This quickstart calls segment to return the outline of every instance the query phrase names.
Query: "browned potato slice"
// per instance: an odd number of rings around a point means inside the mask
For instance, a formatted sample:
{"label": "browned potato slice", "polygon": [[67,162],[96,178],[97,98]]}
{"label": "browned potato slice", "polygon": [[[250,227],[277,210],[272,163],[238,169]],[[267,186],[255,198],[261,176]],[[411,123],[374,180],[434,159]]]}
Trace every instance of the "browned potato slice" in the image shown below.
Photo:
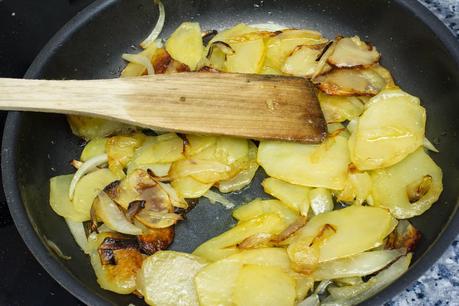
{"label": "browned potato slice", "polygon": [[374,46],[371,45],[360,40],[359,36],[353,36],[355,37],[337,38],[337,43],[334,51],[328,59],[328,63],[336,67],[343,68],[347,68],[359,66],[362,67],[366,67],[378,62],[380,58],[380,54],[379,53]]}

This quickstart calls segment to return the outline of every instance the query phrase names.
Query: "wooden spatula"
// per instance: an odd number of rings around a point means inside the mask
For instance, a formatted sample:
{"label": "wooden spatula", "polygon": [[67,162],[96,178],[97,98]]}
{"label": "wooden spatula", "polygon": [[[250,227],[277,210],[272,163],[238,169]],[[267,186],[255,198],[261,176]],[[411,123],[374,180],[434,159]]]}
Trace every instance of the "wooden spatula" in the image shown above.
{"label": "wooden spatula", "polygon": [[312,84],[306,79],[294,77],[220,73],[179,73],[175,74],[118,79],[50,81],[46,80],[0,79],[0,109],[85,115],[111,119],[158,130],[194,133],[227,135],[258,139],[273,139],[293,141],[305,143],[317,143],[322,141],[326,135],[326,124]]}

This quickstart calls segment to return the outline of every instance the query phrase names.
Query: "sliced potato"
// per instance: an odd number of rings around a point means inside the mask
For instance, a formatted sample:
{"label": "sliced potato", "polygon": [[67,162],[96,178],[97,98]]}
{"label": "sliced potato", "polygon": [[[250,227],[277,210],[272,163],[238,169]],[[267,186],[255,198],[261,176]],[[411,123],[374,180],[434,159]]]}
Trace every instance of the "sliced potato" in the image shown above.
{"label": "sliced potato", "polygon": [[201,152],[206,149],[215,145],[217,141],[217,137],[215,136],[208,136],[200,135],[188,134],[190,135],[186,135],[187,143],[186,141],[185,152],[186,157],[190,157]]}
{"label": "sliced potato", "polygon": [[343,209],[320,214],[315,216],[301,229],[296,233],[294,239],[288,248],[289,257],[295,264],[302,265],[304,255],[324,225],[330,225],[335,232],[322,242],[319,249],[318,263],[323,262],[357,254],[378,246],[382,244],[384,238],[395,228],[397,221],[387,210],[373,207],[361,206],[351,206]]}
{"label": "sliced potato", "polygon": [[326,43],[328,41],[323,38],[319,32],[304,30],[298,30],[288,29],[281,31],[283,32],[267,40],[267,45],[266,60],[265,65],[275,69],[280,70],[288,56],[291,55],[297,46],[310,45],[318,45]]}
{"label": "sliced potato", "polygon": [[344,96],[365,95],[373,96],[379,93],[386,85],[385,79],[372,69],[336,69],[321,75],[313,79],[314,83],[316,83],[321,90],[327,94],[332,95]]}
{"label": "sliced potato", "polygon": [[168,133],[156,137],[138,151],[133,161],[138,165],[150,164],[157,163],[170,163],[179,160],[183,158],[183,140],[178,136],[174,133]]}
{"label": "sliced potato", "polygon": [[241,269],[244,265],[258,265],[268,267],[277,267],[286,272],[290,271],[290,262],[285,249],[279,248],[261,248],[263,249],[246,250],[239,253],[210,264],[201,270],[195,277],[195,282],[200,304],[203,306],[226,305],[234,305],[232,297],[234,288]]}
{"label": "sliced potato", "polygon": [[260,233],[275,234],[279,234],[287,225],[284,220],[278,214],[272,213],[262,215],[244,222],[241,222],[234,227],[223,233],[201,244],[193,253],[194,254],[210,261],[215,261],[229,256],[241,252],[237,247],[237,244],[241,242],[245,239],[253,235]]}
{"label": "sliced potato", "polygon": [[200,24],[196,22],[183,22],[172,34],[166,42],[165,46],[168,53],[176,60],[187,65],[191,70],[195,70],[199,61],[200,61],[204,50],[202,39]]}
{"label": "sliced potato", "polygon": [[250,306],[278,305],[293,306],[296,297],[295,286],[295,282],[287,273],[276,267],[270,267],[255,265],[244,265],[240,271],[234,287],[232,297],[235,304],[241,306],[245,305]]}
{"label": "sliced potato", "polygon": [[112,265],[109,264],[103,265],[100,258],[97,250],[105,238],[110,237],[118,237],[115,233],[106,232],[104,233],[90,235],[88,239],[88,248],[90,255],[91,264],[97,277],[97,281],[102,288],[119,294],[131,294],[136,288],[136,276],[142,265],[143,257],[137,249],[128,249],[114,250],[114,253],[116,264]]}
{"label": "sliced potato", "polygon": [[261,141],[258,150],[258,163],[262,166],[269,176],[294,184],[312,187],[321,187],[339,190],[344,188],[347,174],[347,168],[350,161],[347,145],[347,138],[345,133],[337,133],[319,145],[309,145],[294,143],[275,141]]}
{"label": "sliced potato", "polygon": [[400,90],[385,90],[370,100],[366,105],[366,110],[360,118],[355,131],[352,135],[349,141],[349,146],[351,159],[355,166],[360,170],[369,170],[387,167],[396,164],[423,144],[426,118],[426,114],[425,110],[419,103],[419,99],[408,94]]}
{"label": "sliced potato", "polygon": [[85,213],[75,209],[73,204],[68,195],[71,181],[72,181],[73,175],[63,175],[50,178],[50,205],[54,212],[59,215],[67,219],[74,221],[80,222],[89,220],[89,216]]}
{"label": "sliced potato", "polygon": [[319,100],[321,108],[324,114],[327,123],[333,123],[342,122],[347,120],[351,120],[358,117],[362,114],[364,110],[364,106],[360,99],[356,97],[336,96],[331,96],[319,91],[317,96]]}
{"label": "sliced potato", "polygon": [[82,138],[88,141],[95,138],[99,138],[109,136],[116,133],[127,133],[136,130],[136,127],[119,122],[98,118],[74,115],[67,116],[67,120],[71,128],[73,134]]}
{"label": "sliced potato", "polygon": [[162,306],[186,306],[199,305],[198,299],[194,283],[194,277],[202,268],[206,266],[206,262],[198,257],[194,256],[190,254],[172,251],[160,251],[144,260],[142,267],[137,276],[137,288],[143,295],[145,300],[149,305]]}
{"label": "sliced potato", "polygon": [[217,140],[215,154],[216,158],[220,161],[228,165],[232,164],[239,160],[248,158],[249,145],[247,139],[237,138],[236,137],[220,136]]}
{"label": "sliced potato", "polygon": [[269,214],[274,213],[280,216],[284,220],[286,224],[290,224],[294,222],[299,216],[297,212],[284,205],[283,203],[277,200],[256,200],[236,208],[233,212],[233,217],[239,221],[247,221],[254,218],[261,216],[265,214]]}
{"label": "sliced potato", "polygon": [[171,182],[172,187],[176,190],[179,196],[183,198],[198,198],[205,194],[208,190],[212,187],[213,183],[202,183],[190,176],[178,178]]}
{"label": "sliced potato", "polygon": [[285,61],[282,67],[282,72],[288,74],[296,76],[307,77],[311,77],[315,73],[318,66],[318,62],[317,59],[320,55],[324,46],[320,45],[312,46],[304,45],[296,47],[292,53]]}
{"label": "sliced potato", "polygon": [[106,143],[106,150],[108,158],[109,169],[119,177],[124,177],[124,169],[128,164],[131,160],[134,155],[135,150],[142,145],[145,137],[143,134],[140,133],[129,136],[116,136],[110,137]]}
{"label": "sliced potato", "polygon": [[[443,189],[442,180],[442,171],[428,155],[424,152],[423,148],[420,148],[400,162],[388,168],[372,171],[371,175],[373,182],[372,196],[373,200],[373,205],[389,209],[394,216],[399,219],[405,219],[420,215],[430,208],[432,204],[437,201]],[[427,181],[422,179],[426,177],[430,179]]]}
{"label": "sliced potato", "polygon": [[343,68],[349,68],[358,66],[361,67],[366,67],[378,62],[380,58],[380,55],[376,48],[360,40],[358,36],[353,37],[337,38],[337,43],[334,51],[328,59],[328,63],[336,67]]}
{"label": "sliced potato", "polygon": [[84,162],[92,158],[93,157],[106,153],[106,146],[108,139],[109,138],[94,138],[86,144],[81,154],[80,159],[80,160]]}
{"label": "sliced potato", "polygon": [[306,215],[309,209],[309,194],[310,188],[303,186],[291,184],[274,178],[266,178],[262,183],[265,192],[280,200],[283,203],[287,205],[292,209],[293,209],[297,212],[301,212],[301,214]]}
{"label": "sliced potato", "polygon": [[85,216],[86,220],[90,220],[90,210],[94,200],[99,193],[108,185],[118,179],[109,169],[100,169],[86,175],[77,183],[73,199],[73,203],[76,210],[81,213]]}
{"label": "sliced potato", "polygon": [[397,88],[395,81],[392,76],[392,75],[389,70],[385,68],[379,64],[375,64],[370,67],[370,69],[376,72],[382,77],[385,79],[386,85],[386,89],[393,89]]}
{"label": "sliced potato", "polygon": [[178,161],[173,163],[170,173],[171,178],[176,179],[184,177],[190,176],[202,183],[206,184],[209,183],[214,183],[217,181],[226,179],[230,178],[229,172],[231,171],[231,167],[227,165],[217,161],[213,160],[203,160],[194,158],[190,160],[186,159]]}
{"label": "sliced potato", "polygon": [[225,69],[227,72],[240,73],[257,73],[260,71],[263,64],[265,53],[265,45],[263,39],[259,39],[240,42],[235,42],[230,44],[235,53],[231,55],[227,55],[227,59],[225,65]]}

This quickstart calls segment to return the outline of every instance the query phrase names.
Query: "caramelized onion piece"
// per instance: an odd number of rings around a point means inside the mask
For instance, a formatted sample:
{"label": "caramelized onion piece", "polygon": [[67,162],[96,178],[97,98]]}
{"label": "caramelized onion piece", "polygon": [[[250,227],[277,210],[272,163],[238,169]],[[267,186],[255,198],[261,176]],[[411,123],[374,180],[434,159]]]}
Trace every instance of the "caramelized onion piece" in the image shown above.
{"label": "caramelized onion piece", "polygon": [[335,50],[327,60],[329,64],[339,68],[366,67],[378,62],[380,58],[380,54],[375,47],[371,45],[360,40],[360,38],[356,36],[353,37],[337,38],[337,42]]}
{"label": "caramelized onion piece", "polygon": [[277,236],[274,240],[274,242],[279,243],[285,240],[291,236],[295,233],[305,225],[307,221],[307,218],[303,216],[300,216],[296,221],[291,224]]}
{"label": "caramelized onion piece", "polygon": [[251,249],[256,248],[265,247],[269,246],[269,242],[273,239],[273,235],[269,233],[258,233],[253,235],[252,235],[243,240],[241,243],[237,244],[237,248],[242,249]]}
{"label": "caramelized onion piece", "polygon": [[386,85],[384,78],[374,71],[370,69],[335,69],[328,73],[319,76],[312,81],[324,92],[330,95],[346,96],[359,95],[364,95],[373,96],[379,93]]}
{"label": "caramelized onion piece", "polygon": [[126,216],[128,219],[128,220],[132,221],[133,217],[142,209],[145,207],[145,200],[136,200],[130,203],[126,212]]}
{"label": "caramelized onion piece", "polygon": [[206,57],[209,59],[210,59],[215,48],[217,48],[221,50],[225,55],[231,55],[235,53],[235,52],[232,47],[228,44],[222,41],[214,41],[210,46]]}
{"label": "caramelized onion piece", "polygon": [[406,187],[408,198],[410,202],[410,203],[414,203],[418,201],[426,194],[427,194],[430,189],[432,185],[432,176],[430,175],[425,175],[420,179],[410,184]]}
{"label": "caramelized onion piece", "polygon": [[421,232],[416,229],[409,221],[405,220],[400,220],[395,230],[390,234],[386,240],[385,245],[385,249],[398,249],[403,248],[410,252],[414,250],[416,245],[421,238],[422,237]]}

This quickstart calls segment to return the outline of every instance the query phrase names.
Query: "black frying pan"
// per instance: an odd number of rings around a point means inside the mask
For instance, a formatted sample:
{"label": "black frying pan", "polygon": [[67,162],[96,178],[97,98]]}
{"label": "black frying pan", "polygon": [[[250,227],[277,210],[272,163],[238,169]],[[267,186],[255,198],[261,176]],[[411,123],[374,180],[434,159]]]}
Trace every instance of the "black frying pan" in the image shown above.
{"label": "black frying pan", "polygon": [[[387,66],[403,89],[421,98],[428,114],[427,134],[442,152],[432,156],[444,171],[444,193],[436,205],[422,216],[413,219],[414,225],[422,231],[423,237],[416,251],[414,263],[408,272],[389,287],[370,300],[366,304],[381,304],[402,290],[431,266],[458,233],[459,216],[456,212],[459,192],[459,107],[459,45],[443,24],[415,0],[372,0],[266,0],[262,1],[244,0],[197,0],[193,1],[165,0],[167,22],[161,37],[168,37],[181,22],[187,20],[199,21],[203,29],[223,29],[239,22],[258,23],[273,21],[290,27],[313,28],[332,38],[337,35],[357,35],[374,43],[383,55],[382,63]],[[79,155],[83,141],[72,135],[63,116],[33,113],[9,113],[5,127],[2,152],[2,168],[4,187],[10,210],[21,235],[40,263],[64,287],[87,304],[94,305],[116,304],[123,305],[143,303],[134,296],[121,296],[101,289],[96,282],[88,257],[79,250],[62,219],[51,210],[48,204],[48,181],[51,176],[72,172],[69,161]],[[26,78],[67,79],[88,79],[117,77],[124,65],[120,57],[123,52],[133,52],[131,45],[137,45],[151,29],[158,15],[151,0],[98,0],[65,26],[44,48],[26,74]],[[191,251],[202,242],[222,232],[232,224],[230,212],[203,200],[188,216],[188,220],[179,224],[172,250]],[[43,237],[53,240],[72,260],[67,261],[59,259],[43,244]],[[240,204],[263,194],[259,187],[229,197]],[[258,186],[263,176],[260,172],[252,185]]]}

